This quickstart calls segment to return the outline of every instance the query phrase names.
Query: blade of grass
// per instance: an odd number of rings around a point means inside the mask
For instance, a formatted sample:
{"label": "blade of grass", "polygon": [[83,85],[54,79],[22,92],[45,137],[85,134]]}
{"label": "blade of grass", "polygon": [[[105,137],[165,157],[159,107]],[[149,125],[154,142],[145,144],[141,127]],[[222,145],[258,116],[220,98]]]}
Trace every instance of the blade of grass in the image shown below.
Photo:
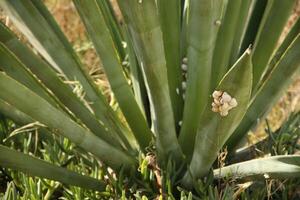
{"label": "blade of grass", "polygon": [[139,107],[134,97],[133,92],[126,79],[123,73],[122,67],[120,59],[117,54],[115,49],[113,39],[111,36],[109,28],[105,22],[103,14],[96,0],[92,1],[78,0],[73,0],[74,3],[84,23],[88,33],[90,37],[94,44],[96,50],[101,59],[104,69],[109,81],[111,88],[126,119],[138,143],[143,150],[149,145],[152,135],[151,131],[148,127],[145,117]]}
{"label": "blade of grass", "polygon": [[286,1],[278,0],[271,0],[268,2],[267,9],[268,10],[264,15],[258,33],[255,40],[253,51],[253,67],[254,65],[253,72],[253,82],[254,84],[252,88],[256,90],[260,83],[262,78],[265,73],[267,69],[268,64],[273,54],[278,42],[280,36],[284,28],[293,8],[295,4],[295,0],[284,0]]}
{"label": "blade of grass", "polygon": [[53,131],[53,133],[61,135],[67,138],[85,150],[92,153],[113,168],[119,168],[123,166],[129,170],[136,163],[127,153],[119,150],[104,141],[91,133],[90,131],[82,127],[72,120],[64,113],[54,107],[45,100],[34,93],[19,83],[3,73],[0,73],[0,98],[24,113],[48,127]]}
{"label": "blade of grass", "polygon": [[276,156],[265,158],[256,159],[226,166],[222,168],[216,169],[214,171],[214,176],[216,179],[225,178],[244,179],[251,180],[280,179],[295,178],[300,177],[300,155],[286,155],[284,156]]}
{"label": "blade of grass", "polygon": [[226,159],[227,160],[226,164],[231,164],[235,163],[249,160],[257,158],[268,154],[272,155],[277,155],[294,154],[299,148],[298,141],[300,137],[300,112],[295,113],[291,113],[286,121],[282,124],[280,128],[275,131],[270,130],[268,126],[267,131],[268,136],[261,140],[260,140],[254,144],[249,145],[241,149],[233,154],[229,154]]}
{"label": "blade of grass", "polygon": [[290,84],[293,79],[293,77],[299,73],[300,65],[300,34],[299,34],[283,55],[271,73],[269,77],[264,83],[253,98],[247,112],[242,121],[231,137],[229,139],[227,143],[228,149],[230,151],[235,148],[240,141],[251,128],[257,124],[258,119],[262,118],[278,100],[282,94],[283,90]]}
{"label": "blade of grass", "polygon": [[136,54],[143,72],[143,75],[146,82],[146,86],[149,98],[150,98],[151,113],[154,130],[157,137],[157,148],[160,161],[166,161],[168,156],[173,156],[178,162],[182,157],[181,150],[176,137],[175,124],[170,96],[170,92],[168,84],[167,70],[165,57],[163,37],[156,5],[155,1],[142,1],[142,2],[127,0],[119,0],[118,2],[130,32]]}
{"label": "blade of grass", "polygon": [[218,26],[215,22],[220,18],[220,12],[223,2],[224,1],[198,0],[191,0],[189,14],[187,43],[188,47],[187,51],[188,55],[188,62],[187,83],[182,124],[179,137],[179,142],[185,155],[189,157],[192,155],[193,149],[193,145],[200,119],[206,106],[209,94],[210,86],[211,69],[212,65],[213,51],[217,34]]}
{"label": "blade of grass", "polygon": [[195,141],[195,145],[192,159],[189,166],[189,172],[186,173],[183,179],[183,183],[188,187],[192,186],[193,181],[207,174],[222,147],[238,125],[247,110],[248,105],[250,101],[252,85],[252,67],[250,51],[249,48],[224,77],[219,84],[216,90],[226,92],[236,100],[238,104],[227,116],[223,117],[218,113],[212,112],[211,107],[207,106],[205,113],[205,118],[200,123],[200,124]]}
{"label": "blade of grass", "polygon": [[106,185],[104,182],[90,177],[79,174],[61,167],[59,167],[39,159],[33,157],[8,148],[4,146],[0,145],[0,165],[3,167],[21,171],[32,176],[36,176],[53,180],[61,182],[68,185],[72,185],[77,186],[88,189],[101,191],[105,191]]}

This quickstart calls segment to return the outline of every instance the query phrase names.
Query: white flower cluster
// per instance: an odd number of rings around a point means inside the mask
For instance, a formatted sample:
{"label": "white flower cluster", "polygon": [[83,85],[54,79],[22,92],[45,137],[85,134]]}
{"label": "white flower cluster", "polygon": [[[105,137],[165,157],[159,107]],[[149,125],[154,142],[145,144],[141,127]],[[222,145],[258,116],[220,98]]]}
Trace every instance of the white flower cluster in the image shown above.
{"label": "white flower cluster", "polygon": [[218,112],[222,117],[227,116],[229,111],[238,105],[238,104],[235,98],[231,97],[227,92],[219,91],[214,91],[212,95],[213,96],[212,111],[214,112]]}

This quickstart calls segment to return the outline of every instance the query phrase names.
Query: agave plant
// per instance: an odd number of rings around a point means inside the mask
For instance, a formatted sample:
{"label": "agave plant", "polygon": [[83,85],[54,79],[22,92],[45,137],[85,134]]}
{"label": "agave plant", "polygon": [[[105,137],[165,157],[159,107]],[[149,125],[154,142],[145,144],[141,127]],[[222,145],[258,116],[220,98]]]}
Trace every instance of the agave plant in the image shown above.
{"label": "agave plant", "polygon": [[[119,0],[118,5],[123,17],[121,22],[117,20],[113,7],[109,0],[72,0],[75,6],[98,55],[101,60],[112,91],[122,113],[121,116],[110,106],[102,92],[88,75],[83,64],[43,2],[39,0],[1,0],[0,5],[9,17],[33,48],[30,48],[1,22],[0,27],[0,112],[21,125],[37,123],[42,127],[40,131],[46,136],[53,134],[63,136],[111,168],[117,173],[121,171],[128,176],[139,167],[140,157],[146,158],[149,153],[158,165],[159,172],[163,178],[170,168],[177,174],[172,185],[192,189],[196,180],[208,175],[213,167],[215,179],[230,176],[241,178],[274,177],[300,176],[300,156],[293,155],[267,158],[238,163],[217,169],[214,164],[220,152],[226,147],[230,157],[234,157],[236,148],[248,131],[256,125],[258,120],[264,117],[299,70],[300,62],[300,21],[298,20],[280,44],[279,38],[295,4],[295,0],[176,0],[172,1],[160,0]],[[0,166],[19,170],[34,176],[38,176],[94,190],[104,190],[105,182],[73,172],[0,145]]]}

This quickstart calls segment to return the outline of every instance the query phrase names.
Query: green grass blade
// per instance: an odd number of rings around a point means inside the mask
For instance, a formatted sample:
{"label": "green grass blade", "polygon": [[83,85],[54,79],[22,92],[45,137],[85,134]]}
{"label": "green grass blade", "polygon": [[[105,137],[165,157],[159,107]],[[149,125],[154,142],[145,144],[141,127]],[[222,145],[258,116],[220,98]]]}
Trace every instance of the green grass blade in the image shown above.
{"label": "green grass blade", "polygon": [[218,28],[220,27],[214,22],[220,19],[219,13],[221,16],[220,8],[223,2],[224,1],[198,0],[192,0],[190,3],[190,8],[189,15],[187,43],[188,47],[187,51],[188,55],[187,89],[186,90],[182,125],[179,137],[179,141],[183,151],[186,156],[191,156],[193,149],[193,143],[197,130],[201,116],[206,106],[209,94],[213,52]]}
{"label": "green grass blade", "polygon": [[39,159],[33,157],[8,148],[4,146],[0,145],[0,165],[3,167],[21,171],[31,176],[36,176],[53,180],[61,182],[65,184],[70,185],[79,186],[79,187],[93,190],[104,191],[106,186],[105,182],[86,176],[84,176],[74,172],[61,167],[59,167]]}
{"label": "green grass blade", "polygon": [[126,119],[138,143],[143,150],[149,145],[152,135],[151,131],[148,127],[146,119],[137,103],[133,94],[133,92],[126,79],[123,72],[120,58],[119,58],[114,45],[113,39],[111,36],[109,28],[105,22],[103,14],[99,6],[96,1],[74,0],[75,5],[85,25],[89,35],[94,44],[96,50],[102,61],[104,69],[109,81],[111,88]]}
{"label": "green grass blade", "polygon": [[242,2],[241,0],[229,0],[227,6],[224,18],[220,23],[221,23],[217,38],[215,47],[213,55],[212,74],[212,83],[211,87],[212,89],[216,86],[227,71],[229,66],[231,52],[233,45],[234,40],[239,18],[240,18],[239,13],[240,15]]}
{"label": "green grass blade", "polygon": [[134,47],[140,66],[141,66],[146,84],[148,95],[150,99],[151,111],[153,111],[151,114],[153,123],[154,131],[157,137],[157,145],[161,161],[168,159],[162,159],[172,155],[177,160],[181,159],[182,154],[177,139],[176,135],[174,118],[168,83],[167,70],[164,49],[163,35],[160,27],[160,23],[157,9],[155,1],[142,1],[142,2],[127,0],[119,0],[118,2],[127,24],[131,35]]}
{"label": "green grass blade", "polygon": [[189,187],[192,183],[196,179],[206,175],[217,157],[218,154],[227,140],[241,121],[243,116],[246,112],[251,97],[252,81],[252,67],[250,51],[249,48],[224,77],[221,81],[216,90],[226,92],[238,102],[237,107],[229,111],[228,115],[223,117],[218,113],[212,112],[211,106],[208,106],[205,112],[205,118],[200,123],[199,129],[195,141],[195,146],[193,156],[189,168],[189,172],[186,173],[183,180],[184,184]]}
{"label": "green grass blade", "polygon": [[22,30],[22,31],[29,41],[37,50],[52,66],[56,66],[57,69],[61,69],[68,79],[79,81],[83,88],[87,98],[96,116],[105,124],[110,127],[114,128],[116,132],[118,132],[120,137],[128,131],[121,123],[114,112],[110,107],[102,94],[95,86],[91,80],[84,71],[81,63],[55,21],[49,12],[40,1],[32,1],[5,0],[0,1],[0,5],[17,27]]}
{"label": "green grass blade", "polygon": [[300,155],[286,155],[284,156],[276,156],[264,158],[256,159],[226,166],[222,168],[214,170],[214,176],[216,179],[225,178],[243,179],[252,180],[279,179],[295,178],[300,177]]}
{"label": "green grass blade", "polygon": [[12,181],[8,183],[7,182],[7,187],[5,193],[3,197],[3,199],[8,200],[18,200],[19,195],[18,194],[16,187],[13,181]]}
{"label": "green grass blade", "polygon": [[181,64],[180,47],[181,25],[181,0],[166,1],[164,0],[158,0],[157,2],[158,6],[160,19],[164,42],[164,47],[166,58],[169,87],[170,94],[174,115],[175,123],[179,128],[178,123],[182,120],[183,104],[183,99],[179,97],[177,91],[182,95],[182,75]]}
{"label": "green grass blade", "polygon": [[115,169],[123,166],[128,169],[132,167],[136,162],[126,153],[117,149],[94,135],[88,130],[82,127],[74,121],[70,119],[67,115],[51,105],[45,100],[11,78],[3,73],[0,73],[0,98],[24,113],[48,127],[54,133],[64,136],[85,150],[90,152]]}
{"label": "green grass blade", "polygon": [[[0,42],[3,42],[10,51],[12,51],[25,66],[18,63],[17,67],[14,71],[19,69],[20,70],[19,76],[24,79],[26,75],[27,71],[21,69],[24,67],[30,69],[56,96],[64,105],[68,108],[95,134],[106,141],[115,145],[120,147],[120,145],[115,138],[119,138],[113,131],[110,127],[104,127],[73,92],[71,88],[67,85],[58,77],[56,72],[46,63],[33,53],[30,49],[20,42],[21,41],[0,22]],[[14,65],[8,64],[0,66],[8,66],[7,69],[12,70]],[[8,62],[7,58],[0,61],[1,62],[5,61]]]}
{"label": "green grass blade", "polygon": [[280,36],[284,28],[293,8],[295,4],[295,0],[284,0],[286,1],[278,0],[272,0],[268,2],[267,9],[268,10],[264,15],[258,33],[256,37],[254,46],[253,51],[253,84],[254,82],[253,88],[256,89],[259,85],[261,80],[267,69],[267,67],[271,59],[277,45]]}
{"label": "green grass blade", "polygon": [[249,107],[247,112],[239,126],[234,133],[230,138],[227,144],[229,150],[233,149],[240,141],[243,137],[251,128],[257,124],[257,120],[262,118],[278,100],[282,94],[283,90],[290,84],[293,79],[293,77],[299,73],[300,65],[300,35],[298,34],[297,38],[293,42],[284,54],[271,73],[268,79],[264,83],[253,98],[251,105]]}
{"label": "green grass blade", "polygon": [[300,112],[294,112],[296,113],[291,113],[286,121],[282,124],[280,128],[275,131],[269,130],[270,126],[266,131],[268,136],[262,139],[255,143],[242,148],[238,151],[228,155],[226,159],[226,163],[229,164],[250,160],[261,156],[270,154],[273,155],[280,155],[293,154],[298,151],[299,147],[297,143],[300,136]]}

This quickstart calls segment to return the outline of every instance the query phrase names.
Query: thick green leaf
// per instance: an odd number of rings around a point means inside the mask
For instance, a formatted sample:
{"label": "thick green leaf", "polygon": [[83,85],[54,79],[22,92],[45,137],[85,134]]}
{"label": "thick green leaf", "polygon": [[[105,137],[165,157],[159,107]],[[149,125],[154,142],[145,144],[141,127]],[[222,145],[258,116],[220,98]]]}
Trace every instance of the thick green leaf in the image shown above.
{"label": "thick green leaf", "polygon": [[242,42],[242,45],[239,54],[240,56],[249,46],[253,46],[257,33],[267,5],[268,0],[254,0],[254,7],[249,14],[250,14],[250,18],[249,23],[247,26],[246,32]]}
{"label": "thick green leaf", "polygon": [[64,113],[54,107],[45,100],[3,73],[0,73],[0,98],[29,116],[36,121],[38,121],[51,129],[53,133],[61,135],[67,138],[85,150],[91,152],[113,168],[118,168],[122,166],[128,169],[136,162],[125,152],[119,150],[104,141],[91,133],[90,131],[82,127],[71,119]]}
{"label": "thick green leaf", "polygon": [[12,119],[15,123],[22,125],[28,124],[33,122],[33,119],[27,115],[20,111],[14,108],[14,107],[10,105],[6,102],[1,99],[0,100],[0,113],[4,115],[8,118]]}
{"label": "thick green leaf", "polygon": [[0,69],[13,78],[32,90],[34,92],[46,100],[54,106],[57,106],[57,102],[50,96],[49,92],[47,92],[46,88],[41,84],[39,82],[25,67],[14,55],[10,53],[8,49],[0,42]]}
{"label": "thick green leaf", "polygon": [[121,61],[118,55],[114,46],[113,39],[111,36],[109,28],[105,22],[103,14],[99,8],[99,4],[95,0],[91,1],[79,0],[74,0],[75,5],[85,25],[89,35],[94,44],[96,50],[101,59],[102,63],[110,84],[111,88],[126,119],[138,143],[143,150],[149,145],[152,135],[151,131],[148,127],[147,122],[134,97],[133,92],[126,79],[123,73]]}
{"label": "thick green leaf", "polygon": [[32,176],[36,176],[53,180],[61,182],[65,184],[77,186],[83,188],[101,191],[104,191],[107,185],[102,181],[86,176],[84,176],[74,172],[61,167],[59,167],[28,155],[19,152],[8,148],[4,146],[0,145],[0,165],[3,167],[21,171],[28,174]]}
{"label": "thick green leaf", "polygon": [[253,52],[253,88],[255,89],[259,85],[261,80],[267,69],[268,64],[271,59],[278,42],[280,36],[284,28],[292,10],[296,0],[284,0],[286,1],[278,0],[270,0],[268,3],[266,10],[267,10],[264,15],[257,35],[255,40]]}
{"label": "thick green leaf", "polygon": [[278,100],[282,94],[283,90],[290,84],[293,79],[293,77],[299,73],[300,65],[300,33],[297,37],[293,42],[287,50],[283,55],[268,78],[260,88],[254,97],[249,107],[247,112],[239,126],[230,138],[227,144],[229,150],[231,150],[236,147],[236,146],[247,132],[253,127],[257,124],[258,120],[262,118]]}
{"label": "thick green leaf", "polygon": [[[108,142],[117,146],[121,145],[114,138],[119,137],[113,131],[110,127],[104,127],[73,92],[71,88],[62,81],[58,76],[54,69],[53,69],[45,62],[37,56],[27,47],[11,32],[0,22],[0,42],[3,42],[9,50],[13,52],[25,65],[22,65],[16,60],[13,62],[18,64],[13,69],[14,65],[7,63],[10,60],[6,59],[1,60],[0,63],[5,61],[8,65],[1,65],[1,67],[11,71],[14,69],[14,72],[19,69],[19,77],[23,79],[26,77],[27,71],[22,68],[25,67],[31,70],[56,96],[59,100],[83,122],[92,132]],[[12,55],[9,58],[15,59]],[[31,90],[37,93],[38,92],[32,89]],[[8,57],[9,55],[5,56]]]}
{"label": "thick green leaf", "polygon": [[208,106],[205,112],[205,117],[200,123],[195,142],[195,146],[193,156],[189,168],[189,172],[184,175],[183,183],[190,188],[193,180],[206,175],[217,157],[218,154],[227,140],[241,121],[243,116],[246,112],[251,97],[252,81],[252,67],[250,51],[249,48],[223,78],[216,90],[226,92],[232,97],[235,98],[238,104],[237,107],[230,110],[228,115],[224,117],[217,113],[211,111],[211,106]]}
{"label": "thick green leaf", "polygon": [[180,56],[181,58],[186,57],[187,53],[187,33],[189,17],[189,5],[190,1],[188,0],[186,1],[182,1],[182,16],[181,29],[180,46]]}
{"label": "thick green leaf", "polygon": [[222,178],[226,178],[228,177],[236,179],[246,179],[250,180],[267,179],[271,178],[280,179],[295,178],[300,177],[300,155],[287,155],[285,156],[276,156],[252,160],[230,165],[219,169],[214,169],[214,177],[218,179]]}
{"label": "thick green leaf", "polygon": [[188,47],[187,51],[188,55],[188,64],[187,85],[185,97],[184,114],[183,112],[182,126],[179,137],[179,142],[185,155],[189,157],[192,155],[193,147],[193,143],[199,124],[200,119],[207,103],[210,89],[210,82],[213,52],[215,46],[215,42],[219,26],[215,22],[221,18],[221,8],[224,2],[225,1],[213,0],[191,0],[189,14],[187,43]]}
{"label": "thick green leaf", "polygon": [[125,24],[124,26],[124,33],[127,46],[128,59],[130,70],[130,75],[134,92],[134,93],[136,100],[144,114],[147,119],[148,123],[150,123],[151,119],[149,105],[145,83],[142,73],[142,72],[138,64],[138,61],[135,52],[134,53],[133,43],[130,36],[128,28]]}
{"label": "thick green leaf", "polygon": [[[0,100],[0,113],[4,115],[5,117],[11,119],[15,123],[18,125],[23,126],[37,122],[34,120],[29,116],[17,109],[1,99]],[[51,134],[47,128],[43,127],[39,127],[39,138],[43,140],[47,140],[49,142],[53,143],[53,138],[51,135]]]}
{"label": "thick green leaf", "polygon": [[161,161],[167,160],[166,158],[171,155],[177,160],[181,159],[182,155],[180,147],[178,143],[176,135],[174,118],[168,83],[167,70],[165,57],[163,36],[161,31],[159,18],[155,1],[151,0],[141,2],[128,0],[118,0],[119,4],[129,29],[137,57],[141,66],[146,84],[148,95],[150,99],[152,121],[153,123],[154,131],[157,137],[157,147]]}
{"label": "thick green leaf", "polygon": [[28,1],[8,0],[0,1],[0,5],[14,23],[22,32],[26,36],[28,40],[34,47],[50,64],[64,73],[69,80],[75,81],[79,81],[83,88],[86,96],[97,118],[103,122],[106,125],[114,129],[120,136],[129,132],[122,124],[121,122],[105,100],[105,98],[95,86],[92,81],[84,71],[83,67],[68,41],[59,28],[53,17],[46,8],[41,1],[35,0]]}
{"label": "thick green leaf", "polygon": [[269,64],[267,73],[265,75],[264,80],[261,80],[264,82],[267,77],[271,74],[271,72],[274,68],[280,59],[286,51],[293,41],[297,36],[300,32],[300,18],[298,18],[298,19],[291,29],[288,34],[284,39],[284,40],[280,45]]}
{"label": "thick green leaf", "polygon": [[220,23],[221,23],[217,38],[215,47],[214,51],[212,69],[212,86],[211,84],[212,89],[217,85],[227,71],[228,70],[232,48],[238,23],[238,21],[241,16],[239,16],[241,10],[242,0],[229,0],[224,18]]}
{"label": "thick green leaf", "polygon": [[110,30],[112,38],[113,38],[114,44],[118,52],[121,59],[124,59],[126,56],[125,48],[123,46],[122,42],[124,41],[122,29],[116,17],[115,12],[112,7],[112,2],[111,2],[107,0],[96,0],[97,3],[103,14],[106,24]]}
{"label": "thick green leaf", "polygon": [[164,46],[166,58],[169,87],[170,94],[174,115],[175,123],[177,127],[179,122],[182,118],[183,103],[183,99],[178,96],[178,90],[181,95],[182,93],[182,75],[181,66],[180,47],[181,25],[181,0],[164,1],[166,0],[158,0],[157,2],[158,6],[160,19],[164,42]]}
{"label": "thick green leaf", "polygon": [[255,4],[256,0],[242,0],[241,3],[240,10],[238,15],[238,19],[235,30],[233,43],[232,46],[230,59],[229,66],[233,65],[240,56],[241,52],[242,44],[242,42],[245,36],[246,30],[250,20],[251,14],[252,11]]}

